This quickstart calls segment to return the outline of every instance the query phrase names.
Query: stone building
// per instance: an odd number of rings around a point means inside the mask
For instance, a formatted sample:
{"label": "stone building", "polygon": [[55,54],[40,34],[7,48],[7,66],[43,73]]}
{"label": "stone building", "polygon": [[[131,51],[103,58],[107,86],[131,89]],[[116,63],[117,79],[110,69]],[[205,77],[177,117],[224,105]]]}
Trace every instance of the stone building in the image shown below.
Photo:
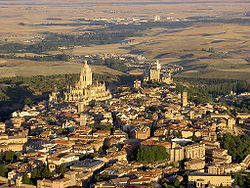
{"label": "stone building", "polygon": [[214,163],[219,164],[230,164],[232,161],[232,156],[228,155],[228,151],[225,149],[215,149],[213,150],[212,151],[212,158]]}
{"label": "stone building", "polygon": [[151,81],[158,81],[158,83],[161,79],[161,74],[160,76],[161,72],[161,66],[158,60],[157,59],[156,65],[156,69],[150,69],[150,73],[149,76]]}
{"label": "stone building", "polygon": [[73,170],[78,171],[76,170],[81,171],[89,171],[94,172],[102,168],[105,164],[103,161],[99,160],[89,159],[84,159],[86,160],[76,162],[75,164],[70,166],[70,169]]}
{"label": "stone building", "polygon": [[5,123],[4,122],[0,122],[0,133],[4,133],[5,131]]}
{"label": "stone building", "polygon": [[198,159],[194,159],[194,160],[187,161],[183,164],[185,165],[184,169],[187,170],[194,171],[204,169],[205,165],[205,161],[203,160]]}
{"label": "stone building", "polygon": [[133,84],[134,88],[138,88],[136,89],[141,88],[141,81],[139,80],[135,80],[134,82],[134,86]]}
{"label": "stone building", "polygon": [[164,75],[163,72],[161,70],[161,65],[157,59],[156,64],[156,68],[151,67],[149,70],[149,77],[147,72],[147,76],[144,79],[144,81],[150,81],[148,80],[155,82],[153,81],[159,82],[163,82],[167,84],[169,84],[173,83],[173,78],[172,80],[171,72],[167,72],[169,73],[167,75],[165,71]]}
{"label": "stone building", "polygon": [[167,83],[165,84],[169,84],[173,83],[173,79],[170,71],[168,74],[164,74],[166,75],[161,78],[162,82]]}
{"label": "stone building", "polygon": [[236,125],[236,120],[233,118],[228,118],[227,121],[227,128],[232,129],[234,129],[235,123]]}
{"label": "stone building", "polygon": [[188,159],[198,159],[205,160],[205,144],[195,144],[191,145],[185,146],[185,158]]}
{"label": "stone building", "polygon": [[195,115],[195,113],[192,109],[189,113],[189,118],[190,120],[194,119]]}
{"label": "stone building", "polygon": [[224,166],[217,166],[213,164],[209,164],[211,165],[207,166],[207,172],[210,174],[218,174],[216,175],[224,174],[225,170],[223,167]]}
{"label": "stone building", "polygon": [[250,155],[249,153],[241,163],[241,167],[242,166],[246,168],[248,168],[250,165]]}
{"label": "stone building", "polygon": [[54,92],[53,90],[51,94],[49,94],[49,102],[50,102],[54,103],[59,101],[59,97],[60,93],[55,86]]}
{"label": "stone building", "polygon": [[158,15],[156,15],[154,19],[155,22],[157,22],[161,20],[161,17]]}
{"label": "stone building", "polygon": [[100,82],[93,83],[92,71],[90,67],[85,60],[85,64],[82,69],[79,81],[76,83],[74,87],[69,87],[68,91],[64,93],[66,103],[67,102],[74,102],[78,103],[80,113],[82,110],[84,105],[88,105],[90,102],[95,101],[107,100],[112,98],[110,91],[106,89],[105,83],[98,83]]}
{"label": "stone building", "polygon": [[64,174],[64,178],[56,179],[48,179],[38,180],[37,183],[37,188],[60,188],[71,187],[76,185],[76,172],[69,171]]}
{"label": "stone building", "polygon": [[182,106],[185,107],[186,107],[188,103],[187,96],[187,92],[185,89],[182,94]]}
{"label": "stone building", "polygon": [[184,149],[181,147],[177,147],[175,148],[171,148],[168,150],[167,151],[169,154],[170,162],[178,162],[183,160],[184,158]]}
{"label": "stone building", "polygon": [[232,184],[232,179],[230,175],[218,175],[202,173],[194,173],[189,175],[188,176],[188,187],[190,188],[194,188],[213,187],[219,187],[220,185],[225,186],[231,186]]}
{"label": "stone building", "polygon": [[28,139],[27,135],[21,135],[9,136],[5,134],[1,134],[0,137],[0,150],[1,152],[10,151],[22,151],[23,149],[24,144],[28,141]]}
{"label": "stone building", "polygon": [[135,128],[131,130],[131,137],[135,139],[146,139],[150,137],[150,127],[146,126],[138,126],[140,127],[135,127]]}
{"label": "stone building", "polygon": [[150,80],[154,81],[158,81],[159,83],[160,79],[160,70],[156,69],[150,69]]}

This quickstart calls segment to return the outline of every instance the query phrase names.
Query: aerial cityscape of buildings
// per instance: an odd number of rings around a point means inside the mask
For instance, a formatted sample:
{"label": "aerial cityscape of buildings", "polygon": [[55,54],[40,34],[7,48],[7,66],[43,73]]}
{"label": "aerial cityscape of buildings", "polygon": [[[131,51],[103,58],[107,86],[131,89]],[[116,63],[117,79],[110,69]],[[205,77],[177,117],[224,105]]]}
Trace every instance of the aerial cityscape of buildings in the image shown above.
{"label": "aerial cityscape of buildings", "polygon": [[[13,186],[47,188],[82,187],[159,187],[165,182],[181,182],[187,187],[216,187],[221,186],[226,187],[234,185],[231,173],[240,172],[250,167],[250,157],[249,153],[242,161],[234,161],[226,149],[222,149],[218,138],[228,133],[235,135],[243,134],[242,130],[236,125],[240,122],[244,124],[250,118],[249,114],[238,113],[236,117],[224,113],[227,107],[218,103],[196,104],[188,100],[188,93],[185,89],[181,94],[175,90],[175,85],[170,72],[166,78],[161,72],[161,65],[157,60],[156,67],[152,66],[143,81],[160,82],[166,83],[162,86],[150,87],[144,87],[142,80],[135,80],[133,85],[127,90],[112,94],[106,87],[105,83],[93,82],[92,71],[86,60],[78,80],[74,86],[69,86],[67,90],[63,92],[55,90],[50,94],[49,99],[30,106],[25,105],[22,110],[14,112],[9,120],[0,123],[0,138],[2,155],[13,152],[20,158],[7,164],[7,178],[1,177],[0,181],[3,187]],[[152,162],[139,162],[144,160],[148,160],[147,156],[136,156],[133,160],[132,153],[145,151],[149,153],[150,149],[158,149]],[[167,156],[162,160],[156,160],[161,150]],[[36,180],[36,185],[30,183],[27,179]],[[44,169],[38,176],[39,169]]]}
{"label": "aerial cityscape of buildings", "polygon": [[250,0],[126,0],[1,0],[0,6],[0,188],[173,188],[250,188],[250,183],[250,32]]}

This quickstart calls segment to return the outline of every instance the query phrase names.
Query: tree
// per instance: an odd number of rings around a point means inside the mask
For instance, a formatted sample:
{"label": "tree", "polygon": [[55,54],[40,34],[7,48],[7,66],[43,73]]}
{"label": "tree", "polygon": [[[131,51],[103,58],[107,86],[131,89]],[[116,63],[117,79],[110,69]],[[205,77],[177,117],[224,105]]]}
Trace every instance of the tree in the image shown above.
{"label": "tree", "polygon": [[180,186],[180,182],[177,180],[174,184],[175,187],[179,187]]}
{"label": "tree", "polygon": [[135,98],[134,101],[135,103],[140,104],[144,102],[144,99],[140,98]]}
{"label": "tree", "polygon": [[99,181],[106,181],[110,180],[110,176],[106,173],[103,174],[99,175],[101,176],[97,176],[96,180]]}
{"label": "tree", "polygon": [[167,185],[166,181],[162,186],[164,188],[176,188],[172,185]]}
{"label": "tree", "polygon": [[35,169],[31,172],[31,178],[34,184],[36,184],[36,181],[39,179],[48,178],[52,177],[52,175],[47,166],[44,164],[42,167]]}
{"label": "tree", "polygon": [[59,128],[57,131],[58,135],[68,135],[69,134],[69,130],[67,129]]}
{"label": "tree", "polygon": [[200,139],[200,138],[194,135],[191,137],[190,137],[194,142],[199,143]]}
{"label": "tree", "polygon": [[31,179],[35,179],[40,178],[40,175],[38,170],[36,169],[32,171],[31,174]]}
{"label": "tree", "polygon": [[40,167],[40,171],[41,177],[46,178],[50,178],[52,175],[47,166],[45,164],[41,169]]}
{"label": "tree", "polygon": [[234,184],[237,185],[241,186],[245,186],[246,185],[247,186],[249,182],[248,182],[250,177],[249,173],[248,176],[244,176],[241,174],[235,174],[234,176],[235,180]]}
{"label": "tree", "polygon": [[29,177],[28,176],[27,172],[25,172],[22,178],[22,182],[23,184],[27,184],[32,185],[33,184]]}
{"label": "tree", "polygon": [[103,145],[104,149],[106,149],[110,148],[111,144],[110,140],[106,140],[104,143],[104,147]]}
{"label": "tree", "polygon": [[0,176],[5,177],[7,177],[7,174],[8,170],[6,169],[5,165],[0,165]]}
{"label": "tree", "polygon": [[182,138],[182,132],[180,131],[178,131],[176,135],[177,138]]}
{"label": "tree", "polygon": [[234,136],[228,133],[222,136],[224,137],[219,137],[218,139],[221,144],[221,147],[228,150],[228,154],[232,156],[233,163],[234,162],[239,162],[243,160],[249,153],[250,155],[250,138],[249,138],[245,135],[238,136]]}
{"label": "tree", "polygon": [[168,186],[166,182],[161,186],[164,188],[168,188]]}
{"label": "tree", "polygon": [[14,152],[8,151],[5,156],[5,160],[9,162],[13,162],[14,160]]}
{"label": "tree", "polygon": [[98,151],[98,155],[101,155],[103,152],[103,148],[101,146]]}
{"label": "tree", "polygon": [[109,124],[102,129],[106,131],[111,131],[113,129],[113,125],[111,124]]}
{"label": "tree", "polygon": [[79,157],[80,162],[81,161],[87,159],[92,159],[94,157],[89,154],[80,154]]}
{"label": "tree", "polygon": [[35,102],[29,97],[27,98],[25,98],[24,103],[24,104],[29,105],[33,104]]}
{"label": "tree", "polygon": [[149,113],[149,114],[146,115],[145,118],[151,120],[153,120],[153,115]]}
{"label": "tree", "polygon": [[165,147],[161,146],[153,146],[149,148],[137,147],[132,153],[130,157],[131,160],[136,160],[142,163],[150,163],[156,161],[162,161],[169,158],[169,154],[166,151]]}
{"label": "tree", "polygon": [[19,160],[19,156],[16,154],[14,153],[16,152],[11,151],[7,151],[6,155],[5,156],[5,161],[9,163],[11,163]]}
{"label": "tree", "polygon": [[67,169],[62,163],[59,167],[58,171],[61,176],[63,176],[65,172],[67,172],[68,169]]}

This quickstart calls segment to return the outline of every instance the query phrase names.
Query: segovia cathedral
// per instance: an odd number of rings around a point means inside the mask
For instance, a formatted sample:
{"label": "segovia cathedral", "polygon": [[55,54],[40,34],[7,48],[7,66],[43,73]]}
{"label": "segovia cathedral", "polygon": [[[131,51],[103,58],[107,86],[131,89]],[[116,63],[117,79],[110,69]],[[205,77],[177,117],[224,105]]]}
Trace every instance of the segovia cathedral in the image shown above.
{"label": "segovia cathedral", "polygon": [[67,102],[74,102],[78,104],[78,108],[81,113],[81,109],[85,106],[83,105],[89,105],[92,101],[96,101],[107,100],[112,98],[112,96],[109,90],[106,90],[106,86],[104,81],[104,83],[99,83],[98,81],[95,83],[92,82],[92,71],[90,67],[87,63],[87,61],[85,61],[85,63],[82,69],[80,77],[80,80],[76,83],[74,87],[70,86],[68,90],[69,91],[64,92],[64,101]]}

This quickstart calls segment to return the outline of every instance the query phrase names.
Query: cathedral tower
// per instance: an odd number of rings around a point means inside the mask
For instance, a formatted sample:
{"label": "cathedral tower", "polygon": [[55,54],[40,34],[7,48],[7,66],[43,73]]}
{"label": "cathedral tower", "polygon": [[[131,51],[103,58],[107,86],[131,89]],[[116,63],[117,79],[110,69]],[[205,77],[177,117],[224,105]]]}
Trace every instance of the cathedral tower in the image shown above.
{"label": "cathedral tower", "polygon": [[83,67],[81,72],[79,84],[82,87],[80,88],[84,88],[88,86],[88,85],[92,85],[92,72],[90,67],[87,63],[87,61],[85,61],[85,63]]}

